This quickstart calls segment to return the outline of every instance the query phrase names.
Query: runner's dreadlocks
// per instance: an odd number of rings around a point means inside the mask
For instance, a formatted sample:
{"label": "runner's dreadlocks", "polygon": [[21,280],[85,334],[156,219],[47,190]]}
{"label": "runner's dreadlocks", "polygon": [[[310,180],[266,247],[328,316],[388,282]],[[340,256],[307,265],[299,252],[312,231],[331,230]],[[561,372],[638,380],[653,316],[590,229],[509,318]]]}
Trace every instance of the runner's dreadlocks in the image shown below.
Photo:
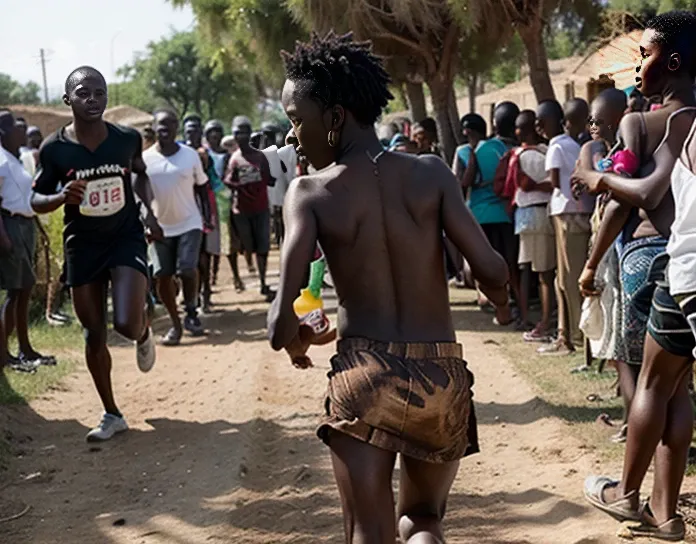
{"label": "runner's dreadlocks", "polygon": [[387,88],[391,79],[383,67],[381,59],[373,54],[371,41],[359,42],[353,41],[352,34],[338,35],[332,30],[324,38],[320,37],[317,33],[313,33],[308,43],[297,42],[294,53],[282,52],[288,79],[297,82],[307,82],[306,86],[301,89],[325,107],[341,105],[352,114],[360,125],[367,126],[373,125],[381,114],[382,110],[393,97]]}

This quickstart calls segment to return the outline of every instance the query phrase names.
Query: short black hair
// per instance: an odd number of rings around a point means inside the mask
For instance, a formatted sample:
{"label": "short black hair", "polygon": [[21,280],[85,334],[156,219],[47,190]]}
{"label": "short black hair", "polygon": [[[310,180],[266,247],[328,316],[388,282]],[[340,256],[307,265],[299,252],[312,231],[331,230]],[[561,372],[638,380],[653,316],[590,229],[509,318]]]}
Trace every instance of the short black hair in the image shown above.
{"label": "short black hair", "polygon": [[691,77],[696,77],[696,36],[696,16],[693,12],[682,10],[676,10],[658,15],[647,23],[646,28],[655,31],[654,41],[667,49],[666,54],[679,53],[683,65]]}
{"label": "short black hair", "polygon": [[184,125],[188,123],[193,122],[197,123],[202,126],[202,117],[196,113],[192,113],[185,116],[182,122]]}
{"label": "short black hair", "polygon": [[178,116],[177,112],[173,109],[168,107],[162,107],[154,110],[152,113],[153,118],[159,116],[157,115],[164,114],[169,115],[175,117],[178,121]]}
{"label": "short black hair", "polygon": [[549,99],[539,102],[537,108],[537,118],[546,117],[550,117],[560,123],[563,121],[564,116],[564,112],[559,102],[554,99]]}
{"label": "short black hair", "polygon": [[12,130],[16,123],[16,120],[10,110],[3,108],[0,111],[0,138],[9,134]]}
{"label": "short black hair", "polygon": [[597,103],[598,104],[606,105],[618,114],[623,113],[627,107],[628,100],[625,92],[615,88],[609,88],[604,90],[594,99],[593,104]]}
{"label": "short black hair", "polygon": [[250,132],[252,129],[252,125],[251,121],[248,117],[244,116],[235,116],[232,122],[232,127],[233,133],[236,128],[244,126],[249,128]]}
{"label": "short black hair", "polygon": [[209,120],[205,125],[204,130],[204,134],[207,134],[206,135],[210,132],[214,130],[217,130],[224,134],[224,130],[222,122],[218,120],[212,119],[214,120]]}
{"label": "short black hair", "polygon": [[352,33],[338,35],[332,30],[324,38],[313,32],[310,41],[305,43],[297,42],[294,53],[282,52],[287,78],[293,81],[308,81],[309,96],[326,107],[340,105],[352,113],[358,123],[363,126],[369,126],[375,123],[388,103],[393,97],[388,88],[391,81],[390,77],[384,68],[381,59],[372,53],[372,45],[370,41],[358,42],[353,40]]}
{"label": "short black hair", "polygon": [[65,84],[65,94],[68,95],[74,90],[76,86],[86,79],[91,78],[101,80],[106,87],[106,82],[104,76],[96,69],[90,66],[80,66],[71,72],[66,79]]}
{"label": "short black hair", "polygon": [[520,112],[519,108],[515,103],[508,101],[504,101],[495,106],[494,113],[494,122],[497,133],[505,137],[510,137],[514,136],[516,119]]}
{"label": "short black hair", "polygon": [[589,105],[584,99],[576,97],[569,100],[565,105],[563,109],[565,118],[572,122],[586,123],[589,115]]}
{"label": "short black hair", "polygon": [[521,130],[535,130],[536,112],[530,109],[526,109],[521,111],[517,116],[515,122],[515,127]]}
{"label": "short black hair", "polygon": [[474,113],[470,113],[463,116],[460,122],[462,130],[467,129],[472,130],[478,133],[483,137],[485,137],[487,132],[487,126],[486,122],[483,117],[479,115]]}

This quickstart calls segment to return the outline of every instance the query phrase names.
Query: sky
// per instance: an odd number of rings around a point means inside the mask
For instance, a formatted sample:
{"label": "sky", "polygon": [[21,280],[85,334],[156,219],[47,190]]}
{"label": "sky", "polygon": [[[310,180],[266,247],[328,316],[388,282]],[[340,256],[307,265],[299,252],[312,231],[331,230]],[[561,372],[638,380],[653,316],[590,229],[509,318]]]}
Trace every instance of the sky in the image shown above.
{"label": "sky", "polygon": [[0,34],[0,73],[5,73],[22,83],[32,80],[43,87],[39,49],[44,48],[47,60],[46,67],[49,99],[61,95],[65,79],[72,70],[81,65],[90,65],[100,70],[108,81],[115,81],[115,71],[132,60],[135,53],[144,50],[148,42],[170,35],[173,31],[193,29],[194,16],[190,8],[176,9],[163,0],[0,0],[3,28]]}

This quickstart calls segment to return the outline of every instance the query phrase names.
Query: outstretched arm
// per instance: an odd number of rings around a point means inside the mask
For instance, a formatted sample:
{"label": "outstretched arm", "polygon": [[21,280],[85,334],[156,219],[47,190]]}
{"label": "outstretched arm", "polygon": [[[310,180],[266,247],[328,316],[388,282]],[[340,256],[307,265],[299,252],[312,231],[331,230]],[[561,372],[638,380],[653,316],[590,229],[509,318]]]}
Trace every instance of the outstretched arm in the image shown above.
{"label": "outstretched arm", "polygon": [[303,286],[306,270],[314,255],[317,237],[317,228],[316,219],[311,205],[310,182],[305,178],[297,178],[291,185],[286,196],[283,212],[286,229],[281,262],[280,283],[277,296],[268,314],[268,333],[272,348],[278,350],[290,346],[297,338],[299,330],[299,321],[293,310],[293,303]]}
{"label": "outstretched arm", "polygon": [[481,228],[466,205],[459,185],[449,169],[441,161],[437,161],[431,158],[423,157],[422,161],[427,163],[432,170],[435,178],[441,180],[442,196],[442,203],[441,208],[443,227],[447,237],[460,251],[469,264],[475,278],[481,285],[481,289],[488,298],[497,305],[501,306],[507,303],[508,297],[506,287],[508,280],[508,269],[504,260],[491,246]]}

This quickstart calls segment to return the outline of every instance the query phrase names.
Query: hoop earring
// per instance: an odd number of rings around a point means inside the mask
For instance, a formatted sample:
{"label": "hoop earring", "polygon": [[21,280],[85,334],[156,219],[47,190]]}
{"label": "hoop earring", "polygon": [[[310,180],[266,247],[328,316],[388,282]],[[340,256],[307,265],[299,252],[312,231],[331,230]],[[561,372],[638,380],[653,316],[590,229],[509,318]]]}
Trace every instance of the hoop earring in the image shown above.
{"label": "hoop earring", "polygon": [[330,147],[337,147],[338,143],[337,140],[337,136],[334,130],[333,129],[329,131],[328,136],[328,143]]}
{"label": "hoop earring", "polygon": [[672,71],[675,71],[679,69],[680,65],[680,60],[678,56],[673,54],[669,59],[668,64],[668,69]]}

